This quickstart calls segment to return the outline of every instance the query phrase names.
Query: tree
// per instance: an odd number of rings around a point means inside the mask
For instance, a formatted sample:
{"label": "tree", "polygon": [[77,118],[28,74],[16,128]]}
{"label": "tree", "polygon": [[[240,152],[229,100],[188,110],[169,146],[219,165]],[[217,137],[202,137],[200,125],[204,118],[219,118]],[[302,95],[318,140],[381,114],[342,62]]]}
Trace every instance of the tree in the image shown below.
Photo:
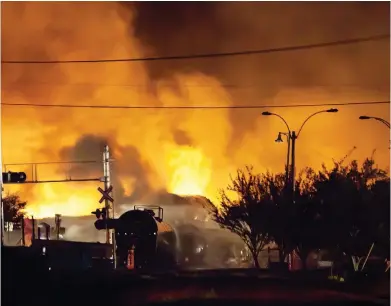
{"label": "tree", "polygon": [[[265,175],[254,175],[252,167],[246,167],[246,169],[237,171],[236,177],[231,178],[231,183],[226,190],[222,190],[220,196],[220,205],[216,206],[212,204],[206,207],[210,214],[212,219],[220,225],[220,227],[225,228],[238,235],[245,243],[252,255],[255,267],[259,268],[259,264],[258,257],[260,252],[271,239],[269,231],[274,207],[268,182],[269,174]],[[235,194],[237,199],[232,199],[229,193]]]}
{"label": "tree", "polygon": [[327,232],[322,238],[328,247],[345,254],[351,257],[354,270],[358,270],[362,258],[367,254],[375,240],[378,224],[373,217],[379,210],[375,208],[376,196],[376,189],[371,190],[378,182],[387,178],[386,172],[376,167],[373,159],[366,159],[360,168],[356,160],[347,165],[343,165],[340,163],[335,163],[333,168],[329,170],[324,167],[318,174],[315,180],[316,195],[318,202],[322,204],[322,219]]}
{"label": "tree", "polygon": [[[226,228],[235,233],[244,241],[252,254],[254,261],[254,265],[258,267],[258,253],[270,241],[274,241],[279,247],[280,262],[284,262],[287,254],[296,249],[305,270],[308,254],[315,249],[327,249],[335,254],[345,254],[351,258],[355,271],[359,266],[361,260],[375,244],[378,250],[388,258],[390,238],[389,234],[390,222],[389,218],[390,182],[387,172],[377,167],[372,159],[366,159],[360,167],[356,160],[347,165],[335,162],[334,167],[329,170],[325,166],[317,172],[309,168],[304,168],[296,182],[295,194],[293,195],[284,181],[285,177],[281,174],[273,175],[269,173],[255,175],[248,166],[245,171],[239,169],[236,176],[226,190],[221,192],[220,206],[209,205],[208,209],[214,219],[221,227]],[[236,194],[236,200],[230,197],[230,193]]]}
{"label": "tree", "polygon": [[321,247],[324,242],[324,225],[321,214],[321,206],[316,196],[317,192],[315,185],[317,174],[313,169],[306,167],[300,173],[296,182],[294,198],[290,200],[291,206],[291,228],[289,232],[292,250],[296,251],[302,263],[302,267],[305,271],[307,267],[307,259],[310,252]]}
{"label": "tree", "polygon": [[4,217],[4,222],[12,222],[16,223],[20,221],[24,215],[25,213],[22,211],[26,208],[27,202],[22,202],[18,194],[8,194],[1,200],[3,201]]}
{"label": "tree", "polygon": [[268,186],[271,199],[273,203],[271,222],[268,223],[268,230],[271,240],[275,242],[278,246],[280,264],[284,262],[289,253],[293,252],[294,246],[292,232],[295,226],[294,219],[294,209],[292,202],[291,192],[289,189],[289,185],[286,184],[286,179],[285,174],[280,174],[272,175],[267,173],[267,174],[261,176],[264,185]]}
{"label": "tree", "polygon": [[278,194],[272,193],[275,206],[273,217],[274,221],[270,232],[272,238],[284,252],[280,252],[280,261],[284,260],[288,252],[295,250],[299,256],[305,270],[308,254],[315,249],[327,249],[347,254],[352,258],[353,265],[357,270],[361,258],[367,254],[374,241],[383,242],[381,249],[385,250],[389,239],[389,183],[386,172],[376,167],[373,159],[366,159],[360,168],[355,160],[346,166],[341,163],[336,163],[330,171],[323,166],[323,170],[316,172],[310,168],[306,168],[301,171],[296,182],[294,199],[281,187]]}
{"label": "tree", "polygon": [[375,182],[371,187],[372,198],[371,205],[371,230],[374,234],[374,239],[376,242],[376,252],[380,255],[384,256],[389,259],[390,257],[390,200],[390,179],[386,178]]}

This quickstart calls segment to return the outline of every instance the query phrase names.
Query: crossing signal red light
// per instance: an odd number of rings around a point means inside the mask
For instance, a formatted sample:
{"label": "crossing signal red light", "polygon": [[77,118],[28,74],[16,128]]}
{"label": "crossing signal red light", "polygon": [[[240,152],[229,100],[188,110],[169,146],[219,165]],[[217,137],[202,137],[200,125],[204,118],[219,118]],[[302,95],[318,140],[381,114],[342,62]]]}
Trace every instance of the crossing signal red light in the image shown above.
{"label": "crossing signal red light", "polygon": [[10,172],[2,172],[2,180],[4,184],[15,183],[23,183],[25,182],[27,178],[26,173],[22,172],[12,172],[8,171]]}

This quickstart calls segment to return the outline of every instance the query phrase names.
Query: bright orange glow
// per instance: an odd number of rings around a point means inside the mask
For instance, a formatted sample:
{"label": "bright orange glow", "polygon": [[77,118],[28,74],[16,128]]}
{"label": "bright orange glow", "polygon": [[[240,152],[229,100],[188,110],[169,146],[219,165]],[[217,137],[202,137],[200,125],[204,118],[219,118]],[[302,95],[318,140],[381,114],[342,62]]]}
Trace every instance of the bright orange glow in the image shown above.
{"label": "bright orange glow", "polygon": [[[74,194],[70,195],[68,188],[64,188],[63,186],[51,184],[43,184],[41,188],[38,188],[40,194],[42,194],[42,200],[38,200],[27,207],[26,210],[27,215],[37,218],[43,218],[54,217],[55,214],[59,214],[67,216],[71,216],[88,215],[97,208],[97,200],[99,199],[99,195],[93,188],[73,189]],[[35,198],[39,199],[38,194]]]}
{"label": "bright orange glow", "polygon": [[179,195],[205,195],[207,185],[210,183],[211,171],[211,165],[202,153],[201,151],[190,147],[179,148],[170,150],[170,154],[168,157],[168,164],[172,174],[169,184],[169,191]]}
{"label": "bright orange glow", "polygon": [[[150,195],[162,190],[183,195],[203,195],[215,202],[220,188],[225,188],[230,181],[229,175],[246,165],[253,165],[255,171],[283,172],[286,159],[286,143],[274,143],[278,132],[285,132],[285,125],[276,117],[261,116],[262,109],[170,110],[51,108],[15,107],[2,106],[2,137],[3,163],[37,162],[71,160],[101,160],[103,147],[94,140],[78,143],[85,135],[109,141],[115,164],[113,175],[114,198],[116,205],[131,204],[128,199],[141,204]],[[317,77],[320,83],[366,83],[357,78],[367,75],[379,77],[378,67],[390,67],[380,56],[369,54],[370,64],[357,72],[350,70],[363,64],[360,53],[377,52],[383,45],[362,52],[358,44],[356,53],[346,55],[346,49],[335,48],[331,57],[327,48],[307,52],[285,53],[290,60],[278,66],[280,57],[271,55],[205,60],[204,66],[216,66],[216,72],[223,70],[227,78],[223,80],[200,72],[189,62],[183,60],[183,66],[190,68],[165,77],[154,77],[151,71],[158,68],[145,62],[48,65],[2,65],[2,102],[13,103],[103,105],[189,106],[200,105],[260,105],[315,104],[335,102],[389,100],[389,86],[382,90],[364,89],[360,86],[334,88],[318,86],[300,87],[288,84]],[[2,59],[19,59],[58,60],[116,58],[136,58],[152,55],[153,47],[135,35],[134,22],[135,12],[115,2],[3,2],[2,7]],[[354,146],[358,147],[349,158],[361,159],[371,155],[376,148],[375,158],[380,167],[389,167],[389,131],[378,122],[360,121],[357,116],[366,115],[377,116],[389,120],[389,106],[374,106],[340,107],[338,114],[322,114],[308,121],[296,144],[296,166],[298,171],[305,166],[320,167],[323,162],[330,164],[333,158],[340,159]],[[87,215],[102,205],[98,203],[101,196],[96,189],[101,183],[85,183],[26,184],[22,186],[8,185],[5,191],[16,192],[28,203],[27,212],[37,218],[53,216],[57,213],[70,216]],[[276,40],[269,26],[261,25],[262,19],[255,13],[256,20],[243,15],[254,30],[254,37],[269,37],[267,45],[254,45],[254,49],[293,44],[292,35]],[[288,121],[292,129],[298,129],[307,116],[325,107],[293,108],[271,108],[266,110],[278,113]],[[66,179],[67,169],[55,165],[38,166],[39,180]],[[76,173],[79,178],[103,176],[101,169],[87,166]],[[240,49],[244,41],[222,43],[222,50]],[[287,63],[292,63],[298,70],[290,80],[285,73]],[[314,29],[307,39],[301,31],[297,41],[316,41],[317,34]],[[25,171],[30,179],[32,175],[31,167],[7,167],[12,171]],[[241,14],[233,12],[216,20],[223,23]],[[215,44],[211,46],[205,45],[204,51],[217,49]],[[260,84],[247,89],[246,84]],[[275,80],[269,84],[269,74]],[[176,47],[172,46],[172,54],[176,53]],[[222,86],[231,83],[239,86]]]}

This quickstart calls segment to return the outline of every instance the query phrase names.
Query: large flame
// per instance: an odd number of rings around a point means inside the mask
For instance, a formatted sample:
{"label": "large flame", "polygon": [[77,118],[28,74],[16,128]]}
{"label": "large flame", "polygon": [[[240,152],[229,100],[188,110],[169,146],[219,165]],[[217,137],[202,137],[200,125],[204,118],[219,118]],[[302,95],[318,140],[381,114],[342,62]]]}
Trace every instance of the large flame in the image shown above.
{"label": "large flame", "polygon": [[176,149],[171,149],[168,158],[168,164],[172,174],[169,184],[169,191],[179,195],[206,195],[207,186],[210,182],[211,172],[211,162],[205,157],[200,149],[188,147],[181,147]]}
{"label": "large flame", "polygon": [[[38,218],[45,218],[52,217],[56,214],[61,214],[67,216],[80,216],[89,214],[96,209],[98,195],[94,192],[92,188],[87,189],[87,188],[82,189],[78,188],[73,190],[73,194],[70,195],[68,190],[63,187],[59,187],[52,184],[46,184],[39,188],[42,200],[37,200],[35,205],[29,205],[26,209],[26,214]],[[36,198],[39,199],[40,197],[37,193]]]}
{"label": "large flame", "polygon": [[[2,106],[2,146],[4,163],[102,159],[102,145],[93,146],[94,140],[82,136],[90,135],[106,139],[113,144],[111,151],[118,165],[113,173],[116,194],[115,203],[120,205],[123,197],[141,201],[143,196],[164,189],[169,192],[186,195],[203,195],[215,201],[219,188],[224,188],[229,182],[229,175],[239,168],[251,163],[256,170],[283,171],[286,158],[286,145],[273,142],[279,131],[285,131],[285,125],[275,117],[262,117],[260,109],[234,110],[221,109],[209,110],[137,110],[14,107]],[[189,69],[165,78],[153,78],[145,62],[52,65],[2,65],[2,101],[10,103],[177,106],[206,105],[281,104],[326,103],[342,101],[388,100],[389,87],[379,92],[357,88],[335,91],[317,87],[276,86],[274,95],[261,100],[259,96],[269,85],[260,86],[253,94],[243,89],[225,88],[217,78]],[[114,2],[4,2],[2,6],[2,59],[35,59],[50,60],[116,58],[148,56],[153,48],[137,38],[133,27],[135,12]],[[350,158],[368,157],[376,147],[376,159],[381,166],[389,165],[388,130],[376,122],[360,122],[357,116],[366,114],[386,118],[390,108],[382,106],[341,108],[339,114],[322,114],[307,123],[297,143],[297,168],[308,166],[320,167],[322,162],[331,162],[331,158],[342,158],[354,145],[358,148]],[[28,201],[27,212],[37,217],[49,217],[57,213],[70,216],[85,215],[99,207],[98,183],[67,183],[8,185],[5,191],[18,192],[23,199]],[[302,54],[311,64],[323,62],[315,68],[325,80],[356,81],[363,73],[352,72],[350,66],[344,66],[342,57],[352,59],[351,55],[330,58],[327,51],[311,51],[315,58],[306,53]],[[251,57],[252,62],[237,57],[223,63],[227,73],[239,84],[250,75],[254,80],[264,74],[273,76],[284,75],[286,66],[276,67],[276,61],[268,71],[268,61]],[[293,128],[299,127],[308,115],[325,107],[290,109],[268,109],[282,115]],[[39,165],[39,180],[65,179],[66,171],[57,165]],[[253,31],[264,31],[256,37],[267,37],[271,32],[268,26],[258,26],[262,19],[251,20]],[[87,168],[78,172],[79,178],[101,176],[100,167],[91,172]],[[11,166],[6,169],[25,171],[30,179],[32,175],[30,167]],[[239,38],[237,46],[220,45],[225,51],[243,45]],[[219,18],[221,23],[239,14],[235,11],[230,18]],[[217,45],[204,47],[204,52],[215,49]],[[295,80],[300,78],[300,66],[295,73]],[[304,59],[291,58],[292,65]],[[221,65],[214,60],[204,65]],[[378,75],[375,65],[373,75]],[[374,60],[380,56],[369,56]],[[191,65],[183,61],[184,67]],[[171,53],[177,53],[174,46]],[[355,60],[361,64],[361,58]]]}

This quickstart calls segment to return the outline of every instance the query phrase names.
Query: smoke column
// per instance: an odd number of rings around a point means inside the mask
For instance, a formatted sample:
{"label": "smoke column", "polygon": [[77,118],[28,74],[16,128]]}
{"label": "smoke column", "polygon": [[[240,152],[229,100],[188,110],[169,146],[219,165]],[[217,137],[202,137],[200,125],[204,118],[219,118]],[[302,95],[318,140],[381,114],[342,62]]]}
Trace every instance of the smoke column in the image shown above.
{"label": "smoke column", "polygon": [[[113,169],[115,196],[117,205],[144,204],[151,199],[171,199],[173,194],[200,194],[215,201],[218,189],[227,186],[230,172],[251,163],[257,171],[270,170],[276,172],[283,171],[287,144],[277,144],[273,141],[284,126],[277,118],[261,117],[261,110],[137,110],[70,109],[2,106],[3,163],[72,160],[101,160],[103,145],[108,142],[115,160]],[[319,42],[389,32],[389,3],[290,3],[204,3],[192,4],[150,3],[122,4],[111,2],[89,3],[71,2],[2,2],[2,59],[71,60],[155,56],[255,49]],[[266,105],[389,100],[389,41],[341,47],[257,56],[185,61],[48,65],[2,65],[2,102],[13,103],[176,106],[193,105]],[[389,106],[357,107],[341,107],[339,114],[323,115],[309,122],[297,144],[297,167],[310,166],[317,168],[345,155],[354,145],[358,148],[350,158],[362,159],[377,149],[375,157],[380,166],[389,167],[389,131],[375,122],[363,122],[356,119],[360,115],[380,116],[388,120]],[[98,207],[97,183],[65,183],[7,187],[11,191],[17,191],[27,202],[30,214],[49,217],[57,213],[73,216],[87,215]],[[76,165],[69,168],[46,166],[39,167],[40,179],[61,179],[70,173],[74,178],[101,176],[100,167]],[[305,118],[320,108],[270,109],[286,118],[293,129],[297,129]],[[30,176],[30,168],[14,170],[24,170]]]}

